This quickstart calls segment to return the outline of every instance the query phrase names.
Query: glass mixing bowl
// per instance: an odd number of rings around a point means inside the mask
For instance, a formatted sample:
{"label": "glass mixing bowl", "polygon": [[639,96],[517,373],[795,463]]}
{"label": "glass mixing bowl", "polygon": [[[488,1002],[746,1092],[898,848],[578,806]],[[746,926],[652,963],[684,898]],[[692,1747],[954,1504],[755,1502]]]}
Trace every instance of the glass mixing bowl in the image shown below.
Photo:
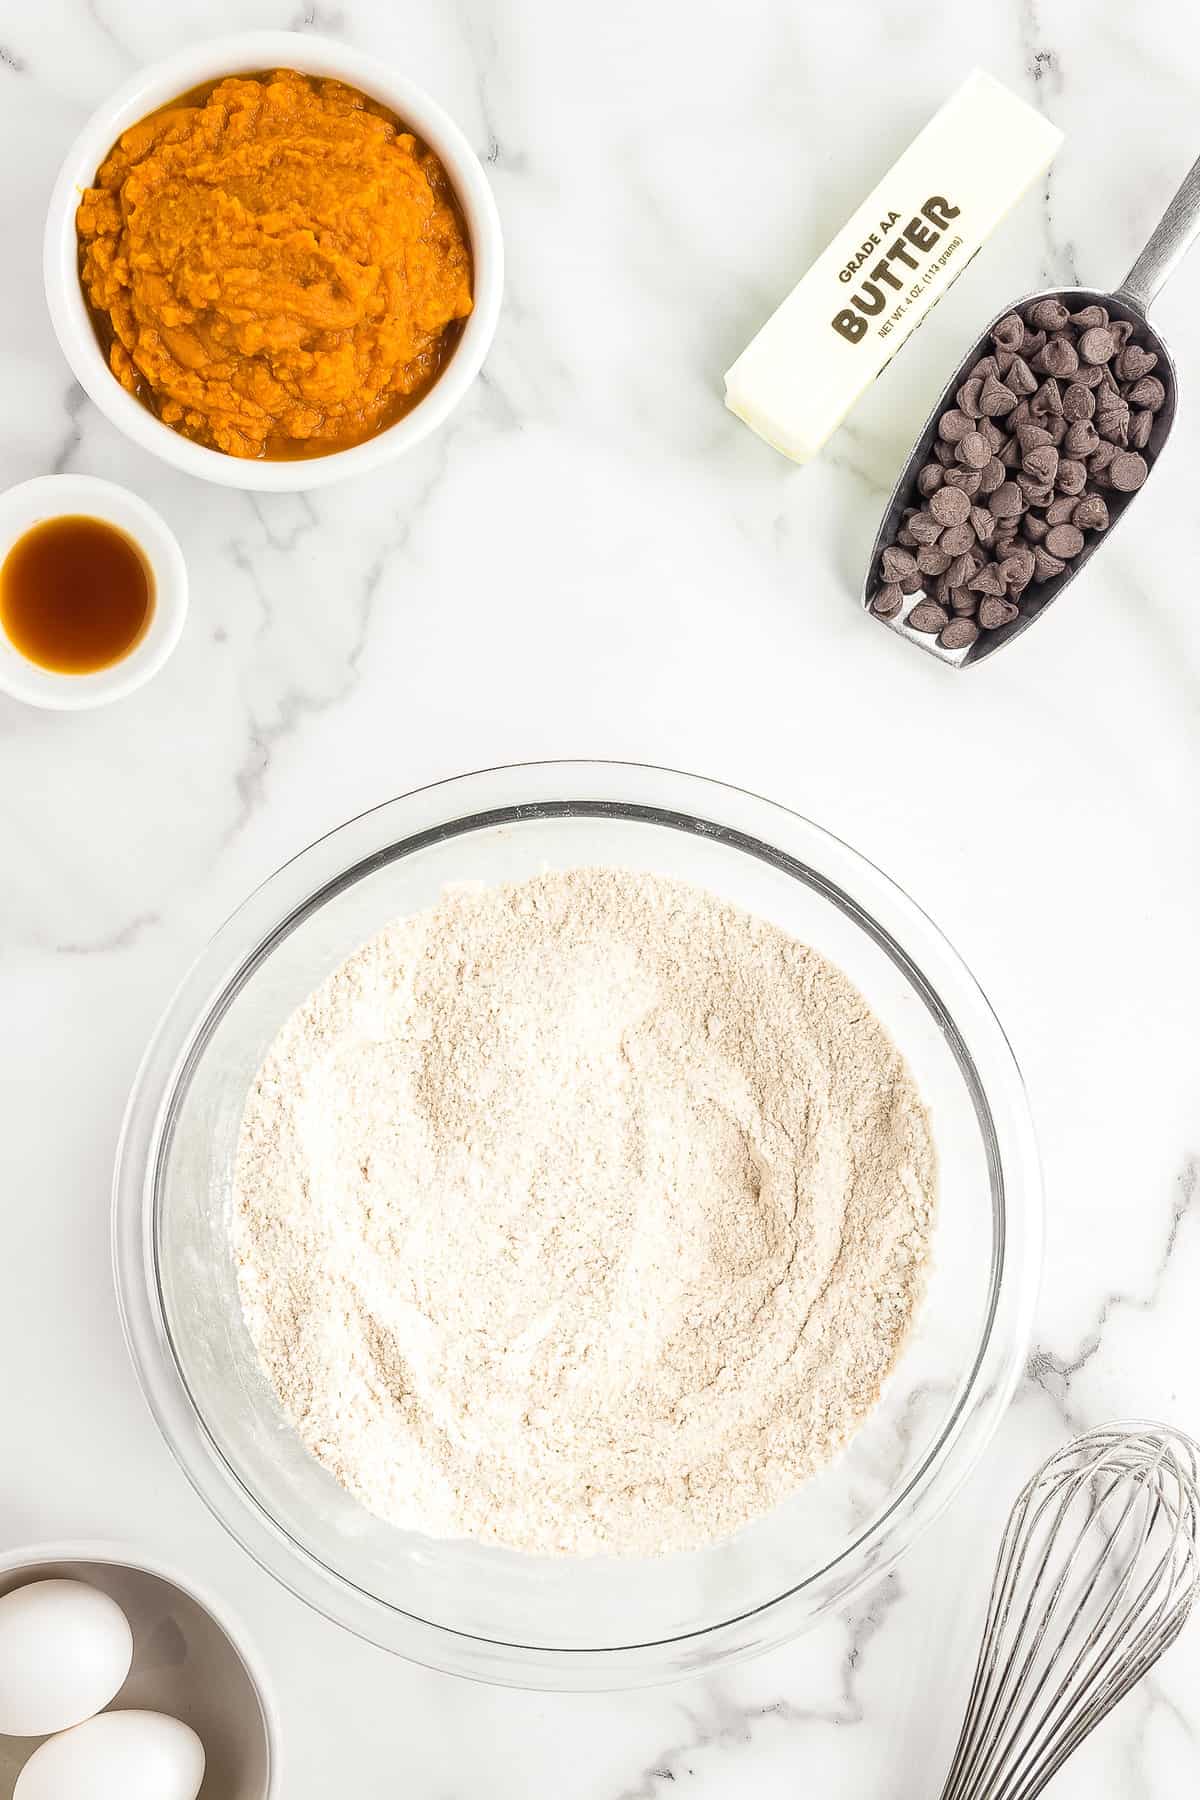
{"label": "glass mixing bowl", "polygon": [[[977,985],[924,913],[872,865],[810,822],[748,793],[682,774],[642,766],[583,762],[504,767],[425,788],[354,819],[304,851],[261,886],[227,922],[186,977],[148,1049],[130,1101],[115,1170],[114,1251],[118,1292],[131,1355],[155,1419],[199,1494],[246,1549],[293,1592],[339,1624],[392,1651],[444,1670],[499,1683],[561,1689],[629,1687],[701,1671],[787,1640],[888,1567],[937,1514],[978,1459],[1007,1404],[1028,1348],[1040,1255],[1040,1188],[1034,1139],[1022,1083],[1007,1041]],[[432,905],[447,882],[518,880],[545,868],[585,864],[635,868],[687,880],[774,922],[842,966],[906,1055],[932,1114],[940,1161],[941,1198],[930,1287],[915,1329],[878,1405],[837,1462],[731,1540],[663,1559],[539,1558],[463,1541],[435,1541],[376,1520],[308,1455],[278,1409],[243,1324],[226,1228],[234,1153],[247,1087],[280,1025],[329,970],[391,918]]]}

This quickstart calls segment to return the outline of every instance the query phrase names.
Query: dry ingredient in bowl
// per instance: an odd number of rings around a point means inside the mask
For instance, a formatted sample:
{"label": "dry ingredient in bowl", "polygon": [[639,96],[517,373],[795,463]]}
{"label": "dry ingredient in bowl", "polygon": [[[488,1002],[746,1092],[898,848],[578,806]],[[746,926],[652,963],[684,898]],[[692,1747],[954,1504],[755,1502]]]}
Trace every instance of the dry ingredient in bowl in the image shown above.
{"label": "dry ingredient in bowl", "polygon": [[120,136],[82,197],[77,216],[82,288],[114,376],[168,425],[205,446],[239,457],[287,458],[328,453],[356,444],[393,423],[425,394],[452,352],[472,304],[472,271],[465,227],[441,163],[390,111],[342,83],[284,70],[213,82],[156,111]]}
{"label": "dry ingredient in bowl", "polygon": [[922,1291],[937,1180],[929,1122],[904,1060],[846,976],[772,925],[673,879],[583,867],[491,889],[454,888],[432,909],[389,926],[339,966],[279,1032],[248,1097],[236,1159],[232,1228],[245,1320],[273,1390],[309,1451],[374,1514],[436,1537],[469,1537],[530,1552],[655,1554],[707,1544],[764,1513],[832,1458],[874,1405],[911,1325]]}

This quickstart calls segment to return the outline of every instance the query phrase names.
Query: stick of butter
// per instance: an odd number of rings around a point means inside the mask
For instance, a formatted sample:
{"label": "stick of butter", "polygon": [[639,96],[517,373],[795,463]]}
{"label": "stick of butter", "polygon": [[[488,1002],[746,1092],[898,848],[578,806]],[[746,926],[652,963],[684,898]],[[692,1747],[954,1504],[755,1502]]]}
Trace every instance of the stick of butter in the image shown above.
{"label": "stick of butter", "polygon": [[976,70],[945,103],[754,338],[725,376],[726,405],[770,444],[800,464],[815,455],[861,395],[965,267],[993,229],[1051,163],[1064,134],[985,72]]}

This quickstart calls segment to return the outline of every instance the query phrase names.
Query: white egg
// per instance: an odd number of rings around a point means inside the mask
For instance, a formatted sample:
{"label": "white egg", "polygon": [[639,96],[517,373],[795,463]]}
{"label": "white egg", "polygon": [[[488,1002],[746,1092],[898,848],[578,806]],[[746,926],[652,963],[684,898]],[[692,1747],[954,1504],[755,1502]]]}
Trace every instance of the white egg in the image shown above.
{"label": "white egg", "polygon": [[123,1611],[109,1596],[84,1583],[65,1579],[39,1580],[0,1596],[0,1734],[31,1736],[61,1731],[92,1717],[114,1698],[130,1670],[133,1648],[132,1633]]}
{"label": "white egg", "polygon": [[195,1800],[204,1778],[205,1754],[200,1740],[188,1725],[161,1713],[130,1710],[99,1715],[47,1741],[36,1750],[17,1778],[12,1800]]}

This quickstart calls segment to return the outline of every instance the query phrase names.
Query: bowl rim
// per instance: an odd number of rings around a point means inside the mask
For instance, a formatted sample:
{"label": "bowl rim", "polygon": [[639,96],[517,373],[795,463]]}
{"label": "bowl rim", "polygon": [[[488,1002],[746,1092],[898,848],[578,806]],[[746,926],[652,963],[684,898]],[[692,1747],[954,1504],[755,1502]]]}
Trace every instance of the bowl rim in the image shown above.
{"label": "bowl rim", "polygon": [[[314,490],[380,467],[414,447],[446,420],[474,381],[488,353],[499,317],[504,275],[503,236],[491,184],[463,131],[433,96],[381,59],[326,37],[305,32],[253,31],[213,37],[139,69],[92,112],[63,159],[49,201],[43,243],[43,282],[53,330],[73,375],[104,416],[130,440],[180,471],[224,486],[265,493]],[[303,73],[343,80],[395,111],[440,158],[461,207],[471,240],[475,304],[451,356],[429,392],[402,419],[360,444],[307,459],[272,461],[238,458],[193,442],[161,422],[113,377],[96,339],[79,282],[75,214],[81,190],[90,184],[103,157],[122,132],[162,104],[206,80],[271,67],[295,67]]]}
{"label": "bowl rim", "polygon": [[243,1665],[258,1705],[266,1743],[267,1779],[261,1800],[275,1800],[281,1790],[280,1728],[276,1701],[256,1647],[250,1642],[241,1620],[231,1616],[224,1601],[216,1598],[208,1587],[158,1556],[148,1555],[132,1545],[109,1539],[63,1539],[17,1546],[0,1552],[0,1579],[46,1564],[102,1564],[151,1575],[177,1589],[203,1610],[220,1630]]}
{"label": "bowl rim", "polygon": [[[1041,1262],[1042,1221],[1040,1168],[1027,1096],[1010,1044],[979,985],[927,914],[869,860],[811,820],[745,789],[652,765],[590,759],[505,765],[429,784],[361,813],[318,838],[259,885],[226,920],[184,977],[147,1048],[132,1089],[118,1145],[113,1188],[112,1244],[115,1284],[126,1342],[147,1404],[175,1457],[205,1502],[249,1554],[301,1599],[363,1638],[430,1667],[500,1685],[579,1691],[652,1685],[754,1655],[792,1638],[891,1566],[953,1497],[989,1443],[1019,1380],[1031,1338]],[[642,814],[775,851],[782,864],[807,868],[903,967],[927,1006],[964,1049],[972,1070],[985,1061],[988,1081],[976,1080],[996,1218],[989,1308],[961,1400],[912,1474],[875,1519],[820,1569],[749,1611],[666,1639],[593,1648],[531,1645],[469,1635],[408,1612],[365,1591],[287,1534],[228,1463],[195,1404],[176,1357],[158,1283],[156,1216],[159,1168],[176,1097],[226,1000],[286,932],[327,894],[409,848],[488,822],[528,816],[544,804],[613,808],[623,815],[649,793],[653,802]],[[931,964],[954,984],[954,1014],[925,970]],[[923,964],[916,964],[892,929],[918,933]],[[822,852],[815,867],[785,846],[788,836]],[[680,811],[666,810],[655,784],[670,783]],[[340,851],[357,837],[365,851],[346,860]],[[886,902],[890,924],[879,924],[874,895]],[[510,803],[489,809],[480,802],[498,792]],[[853,876],[853,890],[838,884],[841,870]],[[405,828],[391,833],[399,808]]]}

